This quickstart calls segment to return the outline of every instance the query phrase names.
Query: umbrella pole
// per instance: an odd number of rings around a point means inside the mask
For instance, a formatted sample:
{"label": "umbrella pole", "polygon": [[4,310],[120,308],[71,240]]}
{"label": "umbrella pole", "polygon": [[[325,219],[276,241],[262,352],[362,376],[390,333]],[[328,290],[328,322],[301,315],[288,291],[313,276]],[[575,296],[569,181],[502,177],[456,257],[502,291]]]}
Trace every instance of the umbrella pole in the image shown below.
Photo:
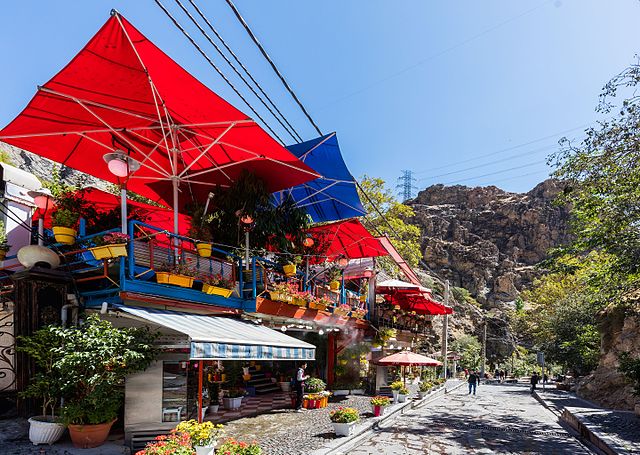
{"label": "umbrella pole", "polygon": [[121,185],[121,230],[123,234],[128,234],[127,223],[128,219],[127,210],[127,195],[126,184]]}

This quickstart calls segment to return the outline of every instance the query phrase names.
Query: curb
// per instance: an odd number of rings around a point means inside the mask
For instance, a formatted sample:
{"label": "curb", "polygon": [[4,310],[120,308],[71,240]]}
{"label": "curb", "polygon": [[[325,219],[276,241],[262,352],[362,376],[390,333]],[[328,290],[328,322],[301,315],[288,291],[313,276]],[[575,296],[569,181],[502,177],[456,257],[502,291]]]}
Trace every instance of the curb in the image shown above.
{"label": "curb", "polygon": [[372,421],[360,427],[355,429],[353,434],[345,438],[339,438],[333,443],[312,452],[313,455],[326,455],[341,454],[338,450],[370,435],[384,423],[404,413],[407,408],[414,409],[425,405],[440,398],[446,394],[459,388],[466,383],[462,382],[457,384],[448,389],[446,383],[444,386],[420,400],[414,399],[406,402],[380,417],[372,419]]}

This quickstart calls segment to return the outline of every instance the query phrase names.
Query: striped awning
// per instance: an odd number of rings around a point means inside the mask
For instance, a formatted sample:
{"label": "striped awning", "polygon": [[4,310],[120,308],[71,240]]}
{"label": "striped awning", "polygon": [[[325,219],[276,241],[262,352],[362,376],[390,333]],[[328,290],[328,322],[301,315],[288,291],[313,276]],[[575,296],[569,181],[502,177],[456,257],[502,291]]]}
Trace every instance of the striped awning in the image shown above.
{"label": "striped awning", "polygon": [[315,360],[315,346],[275,330],[259,325],[229,318],[194,314],[164,310],[121,305],[115,305],[118,309],[130,315],[143,320],[187,335],[190,341],[190,359],[195,360]]}

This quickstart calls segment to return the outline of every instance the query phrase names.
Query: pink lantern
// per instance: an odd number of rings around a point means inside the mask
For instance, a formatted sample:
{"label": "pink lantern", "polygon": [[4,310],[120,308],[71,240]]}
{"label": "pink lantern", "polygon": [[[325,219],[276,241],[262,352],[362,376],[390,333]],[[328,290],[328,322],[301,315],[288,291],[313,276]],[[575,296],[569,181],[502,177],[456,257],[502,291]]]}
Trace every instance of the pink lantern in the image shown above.
{"label": "pink lantern", "polygon": [[54,206],[52,196],[52,194],[49,189],[45,188],[40,189],[35,191],[28,191],[29,196],[33,197],[35,205],[42,210],[46,210]]}
{"label": "pink lantern", "polygon": [[338,258],[337,262],[338,266],[343,267],[343,268],[347,266],[349,262],[348,258],[344,256],[342,256]]}
{"label": "pink lantern", "polygon": [[127,177],[129,170],[126,161],[121,160],[117,158],[108,162],[108,167],[111,173],[118,177]]}
{"label": "pink lantern", "polygon": [[254,219],[249,215],[245,215],[240,219],[241,223],[248,225],[252,224],[254,221]]}
{"label": "pink lantern", "polygon": [[117,150],[113,152],[105,154],[103,158],[107,164],[110,172],[114,175],[122,178],[126,177],[131,173],[137,171],[140,167],[140,163],[136,160],[128,156],[122,151]]}
{"label": "pink lantern", "polygon": [[313,246],[314,244],[315,243],[313,238],[312,237],[308,237],[304,239],[303,244],[305,247],[309,248]]}

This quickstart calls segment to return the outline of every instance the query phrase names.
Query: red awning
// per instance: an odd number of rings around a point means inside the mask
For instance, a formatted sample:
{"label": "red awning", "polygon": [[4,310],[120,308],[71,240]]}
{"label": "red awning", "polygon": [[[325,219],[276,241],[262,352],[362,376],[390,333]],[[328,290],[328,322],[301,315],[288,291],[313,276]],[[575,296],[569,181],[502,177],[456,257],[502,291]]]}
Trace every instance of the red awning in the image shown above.
{"label": "red awning", "polygon": [[318,177],[316,173],[278,143],[251,119],[213,92],[165,54],[118,13],[114,13],[87,45],[56,75],[41,88],[19,116],[0,132],[0,140],[99,178],[115,183],[123,183],[109,171],[103,159],[104,153],[121,151],[141,163],[140,170],[130,172],[127,184],[131,191],[174,206],[173,181],[178,181],[180,188],[180,207],[194,199],[203,202],[216,185],[228,186],[246,169],[265,181],[270,192],[292,187]]}
{"label": "red awning", "polygon": [[404,292],[393,292],[395,293],[385,295],[384,298],[393,305],[398,305],[401,309],[409,312],[413,311],[417,314],[428,315],[436,315],[453,314],[453,309],[432,299],[430,293],[417,293],[411,294]]}
{"label": "red awning", "polygon": [[324,250],[321,254],[326,255],[328,260],[334,260],[340,256],[344,256],[349,259],[355,259],[371,257],[386,256],[388,253],[377,238],[373,237],[357,218],[348,220],[327,224],[309,229],[309,234],[317,240],[323,246]]}
{"label": "red awning", "polygon": [[[139,219],[143,218],[145,223],[152,225],[166,231],[173,232],[173,214],[172,210],[165,207],[159,207],[139,202],[128,200],[128,219]],[[120,197],[111,193],[106,192],[96,188],[88,188],[79,191],[84,199],[91,202],[98,212],[107,212],[120,207]],[[178,226],[180,234],[186,235],[191,223],[190,217],[180,214]],[[45,227],[51,227],[51,213],[56,210],[53,206],[45,214]],[[39,209],[34,213],[33,220],[37,221],[40,217],[43,211]]]}

